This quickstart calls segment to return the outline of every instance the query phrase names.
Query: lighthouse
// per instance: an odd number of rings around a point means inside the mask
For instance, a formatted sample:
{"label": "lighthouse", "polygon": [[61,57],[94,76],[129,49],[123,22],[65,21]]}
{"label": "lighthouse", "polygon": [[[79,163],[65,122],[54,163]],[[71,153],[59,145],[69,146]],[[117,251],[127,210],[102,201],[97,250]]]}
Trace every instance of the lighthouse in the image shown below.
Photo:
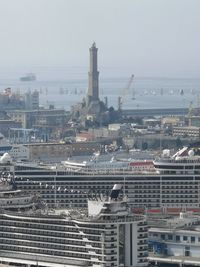
{"label": "lighthouse", "polygon": [[99,74],[97,60],[97,54],[98,50],[96,47],[95,41],[89,50],[90,54],[90,63],[88,75],[88,87],[87,100],[87,104],[88,106],[93,102],[99,101]]}

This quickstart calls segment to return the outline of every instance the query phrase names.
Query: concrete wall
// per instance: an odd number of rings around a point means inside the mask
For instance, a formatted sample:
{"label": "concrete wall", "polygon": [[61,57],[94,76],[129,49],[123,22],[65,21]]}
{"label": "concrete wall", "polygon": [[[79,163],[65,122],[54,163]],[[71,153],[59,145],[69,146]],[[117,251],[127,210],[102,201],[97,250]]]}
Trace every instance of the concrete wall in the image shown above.
{"label": "concrete wall", "polygon": [[91,155],[92,154],[96,151],[100,151],[100,144],[93,142],[80,142],[78,143],[69,144],[65,144],[55,143],[56,144],[45,143],[26,145],[27,146],[28,146],[30,150],[30,160],[39,160],[52,161],[58,161],[63,160],[71,156],[87,155]]}

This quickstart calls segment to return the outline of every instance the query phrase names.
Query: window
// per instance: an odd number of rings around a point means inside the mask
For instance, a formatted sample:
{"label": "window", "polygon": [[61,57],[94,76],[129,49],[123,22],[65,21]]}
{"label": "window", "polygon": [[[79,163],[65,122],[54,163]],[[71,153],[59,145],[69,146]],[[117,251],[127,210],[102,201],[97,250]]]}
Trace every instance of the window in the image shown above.
{"label": "window", "polygon": [[170,234],[168,234],[168,239],[171,240],[173,239],[173,236]]}
{"label": "window", "polygon": [[187,241],[188,239],[188,237],[187,236],[183,236],[183,241]]}
{"label": "window", "polygon": [[190,248],[191,247],[187,246],[185,248],[185,256],[190,256]]}
{"label": "window", "polygon": [[165,234],[161,234],[161,239],[164,240],[165,240]]}

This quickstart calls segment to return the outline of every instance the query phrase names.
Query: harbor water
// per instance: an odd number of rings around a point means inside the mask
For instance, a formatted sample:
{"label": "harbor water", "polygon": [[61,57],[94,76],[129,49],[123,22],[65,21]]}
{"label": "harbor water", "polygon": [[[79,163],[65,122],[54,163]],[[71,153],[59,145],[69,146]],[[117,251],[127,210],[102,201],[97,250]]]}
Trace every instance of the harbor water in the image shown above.
{"label": "harbor water", "polygon": [[[108,106],[118,107],[118,97],[122,95],[123,101],[123,109],[129,109],[161,108],[171,108],[178,107],[187,108],[192,105],[192,107],[200,107],[200,79],[151,78],[135,77],[132,84],[128,90],[127,85],[130,77],[101,78],[99,82],[99,90],[100,98],[103,102],[107,96],[108,100]],[[66,79],[62,77],[56,80],[51,77],[43,77],[43,80],[38,76],[36,81],[30,81],[24,82],[16,78],[9,78],[7,77],[0,79],[0,89],[1,93],[6,87],[11,87],[12,91],[17,92],[22,94],[27,91],[39,90],[40,96],[40,105],[46,108],[50,105],[53,105],[57,108],[64,108],[70,111],[70,107],[78,102],[81,102],[86,95],[87,91],[87,75],[84,75],[85,78],[79,78],[78,75],[74,78],[73,76]]]}

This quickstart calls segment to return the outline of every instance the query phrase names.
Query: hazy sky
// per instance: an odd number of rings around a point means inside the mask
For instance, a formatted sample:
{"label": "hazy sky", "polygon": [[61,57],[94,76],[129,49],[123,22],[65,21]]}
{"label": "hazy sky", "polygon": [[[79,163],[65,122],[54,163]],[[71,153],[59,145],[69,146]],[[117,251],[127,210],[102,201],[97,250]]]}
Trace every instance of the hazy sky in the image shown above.
{"label": "hazy sky", "polygon": [[107,72],[117,75],[121,73],[128,75],[132,73],[138,76],[196,77],[200,77],[200,0],[195,0],[0,0],[0,68],[11,68],[24,66],[28,68],[40,66],[47,68],[63,66],[88,70],[89,58],[89,48],[94,40],[99,50],[99,68],[102,76]]}

